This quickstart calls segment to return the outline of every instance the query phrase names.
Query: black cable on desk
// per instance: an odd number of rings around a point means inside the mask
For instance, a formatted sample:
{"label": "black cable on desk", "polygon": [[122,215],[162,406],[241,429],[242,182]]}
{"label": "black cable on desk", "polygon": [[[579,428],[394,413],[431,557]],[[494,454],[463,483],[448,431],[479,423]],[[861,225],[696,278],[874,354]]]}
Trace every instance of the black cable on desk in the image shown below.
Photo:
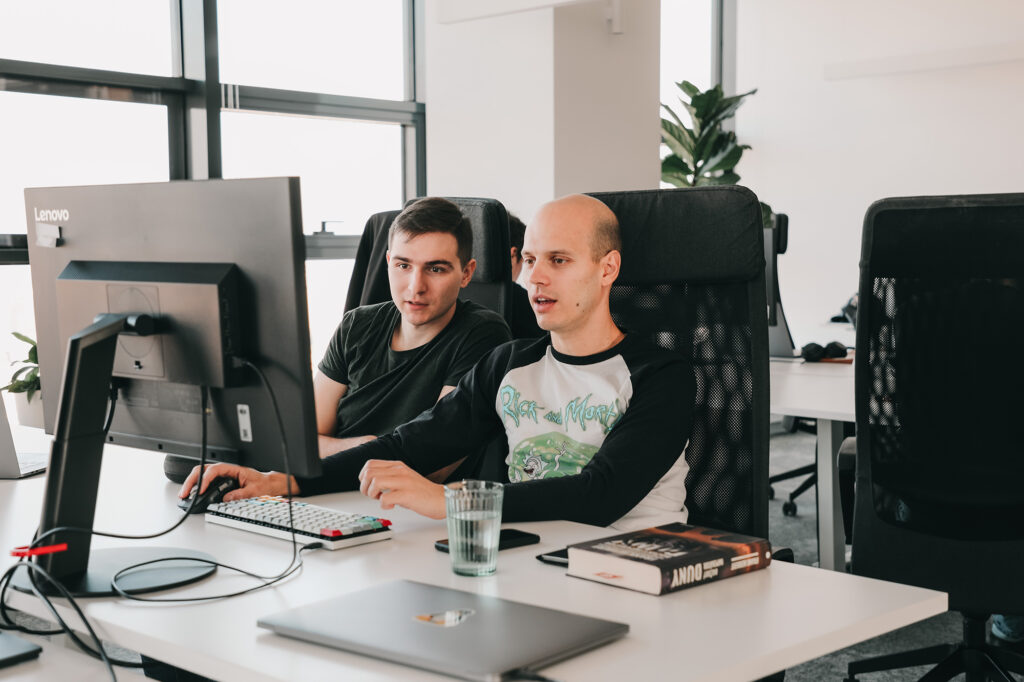
{"label": "black cable on desk", "polygon": [[[302,568],[301,552],[323,547],[319,541],[300,546],[295,533],[293,507],[289,504],[289,523],[293,553],[288,565],[279,575],[263,576],[232,565],[191,557],[165,557],[125,567],[113,575],[111,585],[117,594],[126,599],[154,603],[173,603],[207,601],[243,595],[267,587],[287,578]],[[199,597],[143,597],[130,594],[119,587],[117,583],[123,574],[147,565],[174,560],[186,560],[232,570],[247,576],[263,581],[260,585],[229,593]],[[279,431],[283,456],[287,490],[286,496],[290,503],[293,496],[287,443],[284,433],[284,427],[276,397],[263,371],[256,365],[248,360],[236,358],[235,363],[249,368],[257,375],[270,401]],[[205,460],[206,434],[206,423],[204,415],[201,459]]]}
{"label": "black cable on desk", "polygon": [[[299,546],[295,535],[293,509],[289,504],[289,523],[291,530],[293,554],[288,566],[276,576],[264,576],[230,565],[189,557],[166,557],[129,566],[117,572],[112,578],[111,587],[121,597],[136,601],[171,603],[205,601],[241,595],[272,585],[292,575],[302,567],[301,552],[323,547],[319,541]],[[79,606],[65,588],[44,570],[33,562],[23,559],[6,571],[0,578],[0,628],[16,630],[32,634],[51,635],[64,632],[87,654],[104,661],[112,678],[116,682],[113,665],[140,668],[143,664],[131,661],[123,661],[111,658],[106,653],[101,642]],[[201,597],[175,598],[154,598],[140,597],[126,592],[117,585],[118,579],[125,573],[147,565],[171,560],[186,560],[226,568],[263,581],[260,585],[230,593]],[[97,646],[95,650],[85,643],[58,614],[49,597],[36,589],[35,580],[30,580],[34,594],[45,604],[60,626],[62,630],[50,631],[35,630],[15,623],[8,613],[5,596],[13,573],[21,566],[41,575],[64,596],[82,621]],[[155,533],[143,535],[127,535],[66,526],[55,528],[41,534],[37,533],[29,547],[37,547],[44,539],[58,532],[74,532],[121,539],[150,539],[164,535],[178,528],[188,518],[198,499],[196,495],[181,518],[169,528]],[[293,497],[289,457],[280,410],[271,386],[260,368],[247,360],[236,360],[255,372],[268,395],[278,426],[284,460],[288,501]],[[201,425],[200,472],[205,472],[207,452],[207,433],[209,409],[209,387],[201,387]],[[117,396],[116,388],[112,387],[104,434],[108,431],[112,422]]]}

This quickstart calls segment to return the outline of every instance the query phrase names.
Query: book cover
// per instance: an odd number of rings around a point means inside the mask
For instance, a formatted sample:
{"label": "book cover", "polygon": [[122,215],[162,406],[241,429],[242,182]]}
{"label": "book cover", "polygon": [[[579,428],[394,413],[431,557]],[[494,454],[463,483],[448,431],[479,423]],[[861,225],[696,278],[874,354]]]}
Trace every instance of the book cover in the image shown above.
{"label": "book cover", "polygon": [[568,549],[569,575],[658,595],[767,567],[772,559],[769,540],[680,523],[673,523],[571,545]]}

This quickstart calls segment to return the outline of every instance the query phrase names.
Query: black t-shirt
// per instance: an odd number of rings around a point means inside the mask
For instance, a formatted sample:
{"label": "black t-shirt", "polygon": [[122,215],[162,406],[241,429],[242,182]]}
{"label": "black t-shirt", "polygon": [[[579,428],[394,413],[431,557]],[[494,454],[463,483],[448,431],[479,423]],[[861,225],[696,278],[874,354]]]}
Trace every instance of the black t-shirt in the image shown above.
{"label": "black t-shirt", "polygon": [[433,339],[420,347],[405,351],[391,350],[392,334],[400,321],[400,313],[392,301],[357,308],[346,313],[318,367],[325,376],[348,387],[338,406],[335,437],[388,434],[397,426],[412,419],[435,404],[443,387],[457,385],[462,376],[487,352],[510,339],[509,329],[501,316],[473,302],[458,300],[452,321]]}

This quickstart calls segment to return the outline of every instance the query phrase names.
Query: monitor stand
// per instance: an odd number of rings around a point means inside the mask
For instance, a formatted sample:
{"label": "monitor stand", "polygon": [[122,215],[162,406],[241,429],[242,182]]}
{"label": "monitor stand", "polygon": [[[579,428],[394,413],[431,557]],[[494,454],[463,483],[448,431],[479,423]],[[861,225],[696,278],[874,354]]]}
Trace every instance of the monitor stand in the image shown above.
{"label": "monitor stand", "polygon": [[[70,338],[51,454],[39,532],[61,527],[92,529],[100,476],[109,388],[119,333],[145,335],[153,333],[153,319],[145,315],[101,314],[93,323]],[[129,566],[168,557],[178,558],[182,561],[163,561],[130,571],[120,578],[117,585],[127,593],[140,593],[172,588],[199,580],[215,572],[214,558],[206,553],[179,548],[125,547],[90,551],[92,534],[84,532],[59,532],[43,541],[43,546],[67,543],[67,550],[35,557],[33,561],[75,596],[108,596],[116,594],[110,585],[113,575]],[[50,595],[59,595],[60,591],[31,569],[21,569],[12,576],[11,586],[30,593],[34,588]]]}

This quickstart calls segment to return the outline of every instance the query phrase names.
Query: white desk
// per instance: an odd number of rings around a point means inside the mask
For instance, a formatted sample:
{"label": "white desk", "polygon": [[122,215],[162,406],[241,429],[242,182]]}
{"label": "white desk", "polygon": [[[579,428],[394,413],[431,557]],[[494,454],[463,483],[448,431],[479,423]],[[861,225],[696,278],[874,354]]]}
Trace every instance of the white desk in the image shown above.
{"label": "white desk", "polygon": [[[402,510],[387,513],[397,528],[393,540],[332,552],[320,551],[307,555],[303,572],[276,587],[226,601],[175,606],[134,603],[116,599],[91,599],[84,609],[101,637],[153,657],[219,680],[344,679],[348,680],[439,679],[437,675],[283,638],[255,627],[260,616],[393,579],[406,578],[630,623],[628,637],[545,669],[546,674],[561,680],[610,679],[750,680],[946,611],[945,594],[781,562],[749,575],[656,597],[564,576],[563,569],[535,561],[534,554],[576,541],[609,534],[606,529],[565,522],[513,524],[541,535],[542,543],[501,552],[497,575],[478,579],[456,576],[450,570],[448,556],[433,550],[433,541],[446,535],[445,525]],[[132,532],[159,528],[177,518],[173,485],[163,480],[160,455],[108,447],[96,527]],[[286,565],[292,548],[285,542],[206,523],[196,516],[173,534],[150,544],[178,545],[209,551],[222,560],[274,574]],[[38,479],[0,482],[0,548],[24,543],[34,526],[44,481]],[[174,593],[211,594],[237,588],[244,582],[224,570],[212,578]],[[355,493],[315,497],[317,504],[377,513],[376,503]],[[13,606],[45,618],[43,607],[29,595],[15,594],[10,600]],[[96,546],[113,544],[96,537]]]}
{"label": "white desk", "polygon": [[817,518],[820,567],[845,570],[845,542],[838,485],[836,459],[843,436],[843,422],[855,422],[854,364],[832,363],[806,363],[798,361],[772,359],[770,363],[770,413],[775,414],[817,419]]}
{"label": "white desk", "polygon": [[[104,665],[80,651],[65,635],[45,636],[26,635],[18,633],[17,636],[41,646],[43,650],[36,659],[0,669],[0,682],[52,682],[56,680],[73,680],[77,682],[109,682],[110,677]],[[121,667],[115,669],[119,681],[131,680],[135,682],[140,682],[146,679],[140,669]]]}

